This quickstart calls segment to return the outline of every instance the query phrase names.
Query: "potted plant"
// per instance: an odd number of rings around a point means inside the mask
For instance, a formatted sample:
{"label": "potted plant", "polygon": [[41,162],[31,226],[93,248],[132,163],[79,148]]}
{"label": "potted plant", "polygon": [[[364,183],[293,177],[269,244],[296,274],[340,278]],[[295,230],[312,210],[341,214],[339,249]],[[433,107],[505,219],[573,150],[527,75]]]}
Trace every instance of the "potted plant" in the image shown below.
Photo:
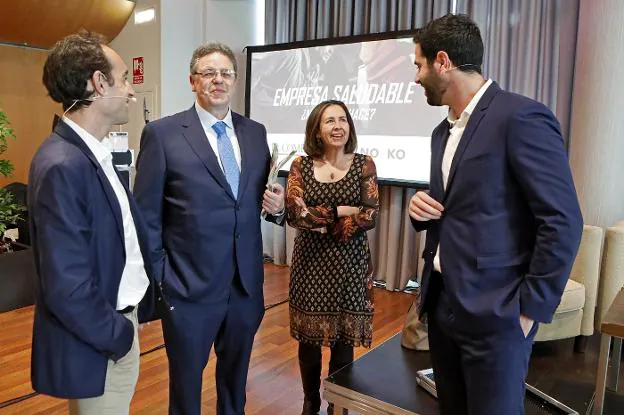
{"label": "potted plant", "polygon": [[[0,188],[0,254],[5,252],[12,251],[12,246],[11,241],[4,238],[5,231],[12,225],[15,225],[20,218],[20,215],[24,208],[16,202],[12,194],[5,189]],[[10,161],[1,158],[1,156],[8,148],[9,139],[16,139],[15,133],[10,124],[5,112],[0,108],[0,177],[11,177],[14,167]]]}
{"label": "potted plant", "polygon": [[[25,208],[16,201],[12,193],[0,187],[0,313],[33,304],[34,300],[34,266],[32,256],[32,251],[28,246],[16,243],[9,239],[4,238],[5,231],[13,227],[20,220]],[[2,154],[6,151],[10,140],[15,140],[16,136],[5,113],[0,108],[0,177],[10,177],[14,168],[11,162],[2,158]]]}

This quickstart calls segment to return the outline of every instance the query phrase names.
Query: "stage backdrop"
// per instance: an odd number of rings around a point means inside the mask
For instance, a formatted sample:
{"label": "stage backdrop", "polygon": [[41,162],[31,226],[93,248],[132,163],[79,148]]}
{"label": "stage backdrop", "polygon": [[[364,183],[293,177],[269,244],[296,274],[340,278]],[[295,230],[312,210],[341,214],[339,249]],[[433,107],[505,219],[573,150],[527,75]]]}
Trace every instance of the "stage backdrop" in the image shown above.
{"label": "stage backdrop", "polygon": [[414,46],[411,32],[396,32],[379,35],[339,38],[321,41],[303,42],[248,48],[247,116],[266,125],[270,145],[276,143],[281,157],[294,150],[304,156],[303,148],[305,125],[310,112],[319,102],[330,99],[343,101],[348,107],[355,124],[358,140],[357,152],[374,157],[380,183],[412,186],[427,185],[429,180],[430,148],[430,136],[433,129],[447,115],[447,107],[431,107],[426,102],[423,88],[415,83]]}

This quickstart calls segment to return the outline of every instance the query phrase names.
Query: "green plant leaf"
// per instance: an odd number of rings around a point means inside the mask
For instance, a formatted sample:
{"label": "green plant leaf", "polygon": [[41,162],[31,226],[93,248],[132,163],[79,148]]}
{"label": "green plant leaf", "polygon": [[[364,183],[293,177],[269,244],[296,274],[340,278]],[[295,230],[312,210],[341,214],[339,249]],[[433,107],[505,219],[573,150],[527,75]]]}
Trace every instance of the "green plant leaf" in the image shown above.
{"label": "green plant leaf", "polygon": [[[21,218],[21,213],[26,209],[16,202],[12,194],[4,189],[0,189],[0,239],[9,225],[15,225]],[[16,139],[15,133],[11,126],[6,113],[0,109],[0,155],[8,149],[9,139],[14,140]],[[10,177],[14,169],[13,164],[8,160],[4,159],[0,159],[0,176],[5,177]]]}

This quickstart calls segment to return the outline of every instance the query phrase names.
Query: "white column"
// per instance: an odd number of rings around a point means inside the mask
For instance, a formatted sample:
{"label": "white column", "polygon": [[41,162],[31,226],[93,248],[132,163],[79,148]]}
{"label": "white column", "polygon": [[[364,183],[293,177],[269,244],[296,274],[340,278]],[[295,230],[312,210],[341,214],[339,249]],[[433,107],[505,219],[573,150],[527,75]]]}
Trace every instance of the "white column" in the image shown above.
{"label": "white column", "polygon": [[246,71],[246,53],[243,49],[247,46],[264,44],[264,0],[205,0],[205,20],[203,37],[205,42],[218,41],[227,44],[237,56],[238,72],[236,87],[232,100],[232,109],[244,115]]}
{"label": "white column", "polygon": [[243,50],[245,46],[264,44],[264,14],[265,0],[161,0],[162,17],[161,24],[162,116],[170,115],[189,108],[195,100],[189,84],[189,63],[194,49],[204,43],[211,41],[217,41],[227,44],[236,54],[239,73],[235,91],[232,101],[232,107],[236,112],[244,113],[245,78],[246,68],[246,54]]}
{"label": "white column", "polygon": [[203,42],[203,34],[205,23],[204,16],[205,0],[161,0],[161,18],[160,22],[161,34],[161,116],[167,116],[188,109],[194,102],[194,95],[190,88],[189,77],[189,65],[193,50]]}
{"label": "white column", "polygon": [[570,162],[582,209],[585,223],[600,226],[610,226],[624,218],[624,49],[621,44],[624,38],[624,25],[622,21],[624,14],[624,0],[581,0],[576,54],[570,142]]}

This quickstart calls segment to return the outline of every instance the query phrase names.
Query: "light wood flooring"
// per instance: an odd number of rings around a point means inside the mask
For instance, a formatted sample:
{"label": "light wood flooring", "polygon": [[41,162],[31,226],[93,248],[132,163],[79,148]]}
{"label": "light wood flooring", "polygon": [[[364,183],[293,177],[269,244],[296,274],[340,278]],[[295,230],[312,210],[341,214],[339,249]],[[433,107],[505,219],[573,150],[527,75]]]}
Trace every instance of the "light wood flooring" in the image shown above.
{"label": "light wood flooring", "polygon": [[[303,400],[297,358],[297,343],[289,335],[288,307],[287,303],[289,268],[265,264],[265,303],[268,309],[255,339],[248,379],[246,414],[269,415],[291,415],[300,413]],[[33,306],[0,314],[0,414],[67,414],[66,401],[35,394],[30,385],[30,350],[32,330]],[[160,323],[155,321],[140,331],[141,357],[140,377],[131,407],[131,414],[166,414],[168,402],[168,383],[167,360],[164,348]],[[408,294],[387,291],[375,288],[374,348],[401,330],[406,313],[414,297]],[[212,356],[204,373],[202,414],[215,414],[216,392],[214,378],[215,360]],[[324,374],[327,370],[328,355],[324,350]],[[356,358],[367,352],[367,349],[357,348]]]}

